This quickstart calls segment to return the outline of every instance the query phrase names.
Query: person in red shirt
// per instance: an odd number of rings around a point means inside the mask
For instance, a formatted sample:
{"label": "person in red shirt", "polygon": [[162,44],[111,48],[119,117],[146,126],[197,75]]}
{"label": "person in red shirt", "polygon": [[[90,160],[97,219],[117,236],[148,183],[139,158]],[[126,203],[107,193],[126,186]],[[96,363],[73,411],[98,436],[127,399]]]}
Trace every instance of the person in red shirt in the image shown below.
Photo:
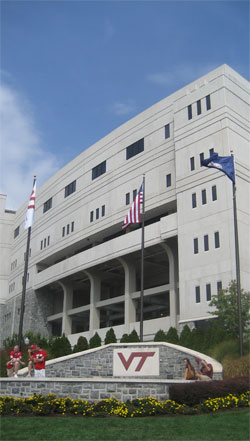
{"label": "person in red shirt", "polygon": [[45,377],[45,364],[47,356],[47,352],[39,347],[38,345],[36,348],[36,350],[32,355],[32,360],[34,363],[34,376],[37,377]]}
{"label": "person in red shirt", "polygon": [[[201,360],[201,366],[198,374],[197,375],[197,379],[203,381],[207,381],[212,379],[213,375],[213,368],[211,364],[206,362],[205,360]],[[199,362],[196,363],[199,365]]]}
{"label": "person in red shirt", "polygon": [[12,377],[13,375],[17,378],[18,377],[17,373],[20,367],[20,365],[25,365],[25,364],[22,360],[22,352],[19,351],[19,347],[17,344],[9,354],[9,360],[7,363],[7,375],[8,377]]}
{"label": "person in red shirt", "polygon": [[36,356],[35,355],[36,350],[37,352],[37,346],[35,343],[33,346],[32,344],[28,350],[28,377],[32,376],[31,375],[32,368],[34,368],[34,363],[32,357]]}

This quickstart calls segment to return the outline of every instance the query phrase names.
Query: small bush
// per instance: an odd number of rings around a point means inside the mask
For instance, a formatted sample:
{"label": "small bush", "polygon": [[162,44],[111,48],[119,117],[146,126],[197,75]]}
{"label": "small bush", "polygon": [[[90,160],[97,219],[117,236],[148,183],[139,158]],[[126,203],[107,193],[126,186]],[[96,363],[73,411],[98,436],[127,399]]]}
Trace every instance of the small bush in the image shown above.
{"label": "small bush", "polygon": [[229,357],[232,359],[237,359],[239,356],[239,342],[236,340],[225,340],[227,341],[222,341],[211,349],[210,351],[212,358],[213,358],[221,362],[225,357]]}
{"label": "small bush", "polygon": [[176,328],[172,327],[170,327],[166,335],[167,340],[166,341],[173,344],[177,344],[178,346],[179,342],[179,338],[178,333]]}
{"label": "small bush", "polygon": [[192,333],[188,325],[185,325],[180,335],[179,345],[189,348],[191,348],[192,344]]}
{"label": "small bush", "polygon": [[89,348],[95,348],[101,346],[101,338],[97,332],[96,332],[93,337],[90,338],[89,343]]}
{"label": "small bush", "polygon": [[232,378],[225,380],[219,380],[188,383],[189,384],[176,384],[170,386],[169,391],[170,399],[179,403],[187,405],[192,406],[196,405],[209,398],[223,397],[229,394],[240,394],[246,392],[249,388],[249,377],[238,377]]}
{"label": "small bush", "polygon": [[105,344],[116,343],[117,341],[117,339],[114,331],[112,327],[109,331],[107,331],[105,338]]}
{"label": "small bush", "polygon": [[129,341],[129,336],[126,332],[125,334],[123,334],[120,340],[120,343],[128,343]]}
{"label": "small bush", "polygon": [[53,357],[56,358],[67,355],[72,354],[71,345],[67,337],[63,334],[62,337],[56,337],[52,344],[51,351]]}
{"label": "small bush", "polygon": [[88,343],[87,339],[83,336],[80,336],[77,341],[77,343],[74,347],[73,349],[73,353],[81,352],[87,350],[89,346]]}
{"label": "small bush", "polygon": [[155,335],[154,340],[156,342],[167,342],[167,338],[166,334],[163,330],[159,330]]}
{"label": "small bush", "polygon": [[138,335],[135,329],[129,334],[128,338],[128,342],[140,342],[139,336]]}

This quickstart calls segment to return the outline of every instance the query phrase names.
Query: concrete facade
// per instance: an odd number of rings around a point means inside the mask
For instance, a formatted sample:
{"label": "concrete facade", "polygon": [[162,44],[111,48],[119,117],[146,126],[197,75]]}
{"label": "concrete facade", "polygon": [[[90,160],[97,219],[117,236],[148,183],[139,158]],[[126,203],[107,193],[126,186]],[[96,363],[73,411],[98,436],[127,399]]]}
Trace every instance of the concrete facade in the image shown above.
{"label": "concrete facade", "polygon": [[[32,229],[24,323],[24,331],[41,332],[43,336],[66,334],[73,345],[81,334],[89,338],[97,331],[103,339],[108,329],[112,326],[118,339],[135,328],[139,334],[140,262],[141,234],[140,226],[133,226],[124,233],[121,224],[132,202],[134,190],[138,190],[142,181],[142,173],[146,174],[145,205],[145,244],[144,339],[149,342],[159,329],[168,330],[171,325],[180,329],[186,323],[194,326],[211,317],[208,313],[210,297],[235,278],[235,262],[232,193],[232,183],[222,172],[200,166],[200,156],[209,157],[212,149],[221,156],[230,156],[230,149],[234,149],[237,192],[237,203],[242,289],[250,290],[249,268],[250,264],[248,237],[250,224],[249,179],[250,150],[249,145],[249,83],[229,67],[223,65],[156,104],[115,130],[82,153],[53,176],[37,190],[35,221]],[[1,278],[2,339],[18,331],[26,234],[24,224],[27,202],[15,213],[7,213],[3,202],[1,206],[1,239],[4,267]],[[198,247],[196,254],[193,245]]]}

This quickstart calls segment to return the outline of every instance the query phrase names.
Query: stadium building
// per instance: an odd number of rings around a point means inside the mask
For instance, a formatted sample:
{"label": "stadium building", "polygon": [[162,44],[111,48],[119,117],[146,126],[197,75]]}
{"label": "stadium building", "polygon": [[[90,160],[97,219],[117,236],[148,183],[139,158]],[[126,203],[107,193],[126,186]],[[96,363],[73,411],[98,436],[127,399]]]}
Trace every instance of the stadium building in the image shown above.
{"label": "stadium building", "polygon": [[[136,329],[139,335],[140,303],[141,227],[136,224],[122,231],[122,223],[145,176],[144,341],[150,340],[159,329],[168,330],[171,325],[180,329],[186,324],[197,327],[210,318],[208,306],[212,295],[236,277],[233,211],[232,182],[223,172],[201,166],[201,159],[209,157],[212,152],[228,157],[232,148],[235,160],[241,279],[242,288],[250,291],[249,262],[250,189],[249,182],[250,151],[249,142],[249,83],[227,65],[223,65],[157,103],[121,126],[87,149],[55,174],[37,190],[35,220],[32,226],[24,319],[24,331],[40,332],[44,336],[66,334],[73,345],[81,334],[89,339],[97,331],[103,339],[110,326],[114,328],[117,338]],[[2,339],[18,332],[27,232],[24,228],[27,200],[16,213],[5,209],[6,195],[1,195],[0,209],[1,225],[1,283],[0,288]]]}

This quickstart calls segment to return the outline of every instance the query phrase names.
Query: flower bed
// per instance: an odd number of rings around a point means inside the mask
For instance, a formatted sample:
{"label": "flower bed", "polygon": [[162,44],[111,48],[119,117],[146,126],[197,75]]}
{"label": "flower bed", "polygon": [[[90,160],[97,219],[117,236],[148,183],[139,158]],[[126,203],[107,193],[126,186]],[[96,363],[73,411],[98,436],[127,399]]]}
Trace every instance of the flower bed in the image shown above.
{"label": "flower bed", "polygon": [[238,395],[229,394],[221,398],[210,398],[192,407],[183,404],[179,404],[172,400],[158,401],[154,398],[143,398],[125,402],[120,402],[115,399],[107,399],[96,402],[90,402],[83,400],[74,400],[68,397],[64,398],[57,398],[52,393],[45,396],[38,395],[27,398],[0,397],[0,415],[7,415],[72,415],[92,417],[96,417],[117,416],[125,418],[130,417],[138,417],[158,415],[181,415],[207,413],[227,409],[233,409],[241,407],[250,407],[250,402],[249,391]]}

